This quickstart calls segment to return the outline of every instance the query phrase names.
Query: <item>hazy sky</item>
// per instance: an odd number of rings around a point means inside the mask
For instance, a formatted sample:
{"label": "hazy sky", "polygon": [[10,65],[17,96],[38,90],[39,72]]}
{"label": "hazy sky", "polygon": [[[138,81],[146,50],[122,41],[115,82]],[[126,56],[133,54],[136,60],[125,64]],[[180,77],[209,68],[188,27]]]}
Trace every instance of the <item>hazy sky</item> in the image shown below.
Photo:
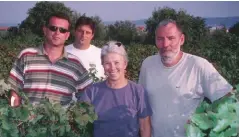
{"label": "hazy sky", "polygon": [[[229,2],[218,2],[214,1],[208,2],[204,1],[198,2],[188,2],[190,1],[182,2],[169,2],[171,1],[164,2],[160,1],[146,2],[139,2],[135,1],[131,2],[130,1],[126,2],[115,2],[111,1],[105,2],[88,2],[76,1],[72,2],[68,1],[64,2],[66,6],[81,13],[85,13],[90,16],[96,15],[100,16],[103,21],[126,20],[131,20],[146,19],[150,17],[154,8],[167,6],[173,8],[177,10],[182,9],[186,10],[190,14],[195,16],[208,17],[220,17],[235,16],[239,16],[239,1]],[[8,2],[0,1],[0,23],[19,23],[27,17],[27,13],[28,9],[34,7],[36,2],[32,2],[28,1],[23,2],[19,1],[15,2]]]}

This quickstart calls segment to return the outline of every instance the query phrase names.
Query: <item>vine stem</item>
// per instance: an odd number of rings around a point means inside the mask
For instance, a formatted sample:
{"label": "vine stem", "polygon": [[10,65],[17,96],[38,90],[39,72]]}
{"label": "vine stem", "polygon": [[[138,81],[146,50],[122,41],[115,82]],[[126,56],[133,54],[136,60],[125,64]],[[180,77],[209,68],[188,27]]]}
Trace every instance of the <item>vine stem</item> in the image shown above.
{"label": "vine stem", "polygon": [[16,126],[18,127],[24,123],[22,122],[21,122]]}

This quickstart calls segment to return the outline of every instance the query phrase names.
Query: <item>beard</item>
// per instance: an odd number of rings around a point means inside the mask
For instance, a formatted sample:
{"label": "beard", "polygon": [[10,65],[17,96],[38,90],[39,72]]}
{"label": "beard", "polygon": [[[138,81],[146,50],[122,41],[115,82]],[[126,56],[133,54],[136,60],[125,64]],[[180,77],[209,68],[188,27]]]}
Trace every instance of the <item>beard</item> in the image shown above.
{"label": "beard", "polygon": [[170,50],[164,49],[160,49],[159,53],[160,52],[161,59],[164,64],[172,64],[173,62],[176,58],[180,52],[180,49]]}

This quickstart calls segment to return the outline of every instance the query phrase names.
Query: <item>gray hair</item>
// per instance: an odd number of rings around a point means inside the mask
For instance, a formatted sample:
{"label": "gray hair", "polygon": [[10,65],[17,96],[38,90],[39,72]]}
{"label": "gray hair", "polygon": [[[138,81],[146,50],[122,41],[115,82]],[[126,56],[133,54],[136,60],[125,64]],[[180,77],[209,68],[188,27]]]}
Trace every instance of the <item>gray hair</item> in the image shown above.
{"label": "gray hair", "polygon": [[155,30],[155,35],[156,33],[156,32],[159,27],[168,25],[170,23],[175,24],[178,30],[182,33],[183,33],[182,28],[179,24],[179,23],[172,19],[165,19],[161,21],[157,26]]}
{"label": "gray hair", "polygon": [[103,57],[109,53],[115,53],[123,56],[126,62],[128,62],[128,57],[124,46],[121,42],[115,41],[110,41],[106,43],[101,49],[101,61],[103,65]]}

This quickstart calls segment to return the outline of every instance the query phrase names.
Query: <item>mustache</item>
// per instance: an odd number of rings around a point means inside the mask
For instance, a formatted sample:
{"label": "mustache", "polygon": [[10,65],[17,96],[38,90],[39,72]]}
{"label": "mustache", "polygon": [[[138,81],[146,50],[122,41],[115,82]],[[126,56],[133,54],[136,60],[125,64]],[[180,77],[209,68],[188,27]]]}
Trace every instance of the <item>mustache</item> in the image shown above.
{"label": "mustache", "polygon": [[[170,48],[166,47],[168,48],[160,48],[159,51],[162,52],[171,52],[175,53],[178,52],[178,49],[174,49]],[[180,50],[180,49],[179,48],[179,50]]]}
{"label": "mustache", "polygon": [[168,49],[160,49],[160,52],[176,52],[176,50]]}

